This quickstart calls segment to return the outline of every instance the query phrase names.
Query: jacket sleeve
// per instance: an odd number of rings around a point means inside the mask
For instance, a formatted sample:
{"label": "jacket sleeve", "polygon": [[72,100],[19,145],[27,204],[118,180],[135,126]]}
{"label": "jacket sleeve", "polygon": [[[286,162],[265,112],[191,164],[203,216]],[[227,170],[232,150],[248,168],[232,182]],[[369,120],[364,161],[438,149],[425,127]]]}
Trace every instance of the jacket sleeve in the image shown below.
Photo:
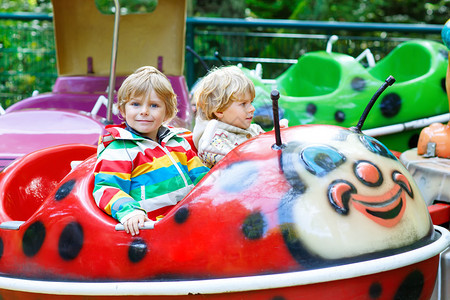
{"label": "jacket sleeve", "polygon": [[98,154],[97,160],[94,171],[95,180],[93,194],[97,206],[117,220],[122,223],[135,214],[145,214],[145,212],[138,202],[129,195],[131,181],[132,161],[122,159],[130,157],[122,152],[127,150],[116,146],[120,141],[115,141]]}

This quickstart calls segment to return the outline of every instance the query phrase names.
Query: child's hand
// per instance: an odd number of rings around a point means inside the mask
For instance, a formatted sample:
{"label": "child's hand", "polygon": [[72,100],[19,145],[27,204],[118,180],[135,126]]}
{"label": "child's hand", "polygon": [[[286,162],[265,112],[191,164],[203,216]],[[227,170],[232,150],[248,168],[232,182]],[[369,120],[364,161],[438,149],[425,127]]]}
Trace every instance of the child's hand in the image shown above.
{"label": "child's hand", "polygon": [[288,122],[290,122],[286,119],[282,119],[279,121],[280,127],[281,128],[288,128]]}
{"label": "child's hand", "polygon": [[[283,118],[284,119],[279,120],[280,129],[287,128],[288,128],[288,120]],[[275,130],[275,126],[274,128],[271,130]]]}
{"label": "child's hand", "polygon": [[145,222],[150,220],[147,216],[146,214],[139,214],[141,215],[136,215],[127,220],[123,225],[124,225],[124,227],[125,231],[133,236],[139,234],[139,226],[143,227]]}

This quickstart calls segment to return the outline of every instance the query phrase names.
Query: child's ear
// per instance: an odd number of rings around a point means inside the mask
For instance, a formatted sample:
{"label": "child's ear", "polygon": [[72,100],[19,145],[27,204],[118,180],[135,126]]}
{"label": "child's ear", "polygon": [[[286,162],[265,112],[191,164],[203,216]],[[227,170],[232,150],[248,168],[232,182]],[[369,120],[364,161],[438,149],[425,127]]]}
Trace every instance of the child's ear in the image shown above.
{"label": "child's ear", "polygon": [[123,110],[120,106],[119,108],[119,112],[123,119],[125,119],[126,114],[125,113],[124,108]]}
{"label": "child's ear", "polygon": [[215,115],[217,119],[221,120],[223,117],[223,112],[214,112],[213,114]]}
{"label": "child's ear", "polygon": [[166,115],[164,118],[163,123],[165,123],[170,120],[170,116]]}

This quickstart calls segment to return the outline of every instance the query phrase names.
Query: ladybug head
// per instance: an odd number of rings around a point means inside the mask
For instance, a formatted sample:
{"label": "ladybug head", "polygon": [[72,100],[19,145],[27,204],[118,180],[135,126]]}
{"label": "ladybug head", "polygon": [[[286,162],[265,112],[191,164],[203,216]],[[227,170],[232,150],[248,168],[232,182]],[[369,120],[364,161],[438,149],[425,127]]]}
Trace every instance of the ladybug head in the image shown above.
{"label": "ladybug head", "polygon": [[426,206],[412,178],[406,169],[386,147],[375,139],[361,133],[334,126],[317,125],[298,128],[295,139],[286,139],[285,146],[280,157],[280,164],[284,175],[292,188],[280,202],[280,222],[289,233],[284,236],[294,237],[296,245],[290,247],[328,259],[338,259],[352,257],[369,253],[399,248],[413,243],[430,234],[432,226]]}

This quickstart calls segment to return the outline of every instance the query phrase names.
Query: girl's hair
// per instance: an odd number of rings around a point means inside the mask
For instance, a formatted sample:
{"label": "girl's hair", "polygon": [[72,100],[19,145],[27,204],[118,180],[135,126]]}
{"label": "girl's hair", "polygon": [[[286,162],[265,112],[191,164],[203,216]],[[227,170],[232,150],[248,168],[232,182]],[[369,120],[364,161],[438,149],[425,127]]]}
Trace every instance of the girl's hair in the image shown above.
{"label": "girl's hair", "polygon": [[200,82],[194,94],[197,104],[198,112],[202,118],[207,120],[216,119],[215,112],[221,112],[227,109],[232,103],[232,101],[239,101],[239,97],[243,97],[247,92],[251,94],[252,100],[255,96],[255,88],[253,83],[244,73],[241,69],[235,66],[226,66],[224,67],[212,69]]}
{"label": "girl's hair", "polygon": [[177,111],[177,99],[170,82],[164,74],[152,66],[145,66],[139,68],[132,74],[125,79],[118,91],[117,97],[118,101],[118,107],[121,112],[125,110],[125,105],[134,97],[149,97],[153,89],[160,99],[163,100],[166,106],[166,119],[169,120],[176,116]]}

